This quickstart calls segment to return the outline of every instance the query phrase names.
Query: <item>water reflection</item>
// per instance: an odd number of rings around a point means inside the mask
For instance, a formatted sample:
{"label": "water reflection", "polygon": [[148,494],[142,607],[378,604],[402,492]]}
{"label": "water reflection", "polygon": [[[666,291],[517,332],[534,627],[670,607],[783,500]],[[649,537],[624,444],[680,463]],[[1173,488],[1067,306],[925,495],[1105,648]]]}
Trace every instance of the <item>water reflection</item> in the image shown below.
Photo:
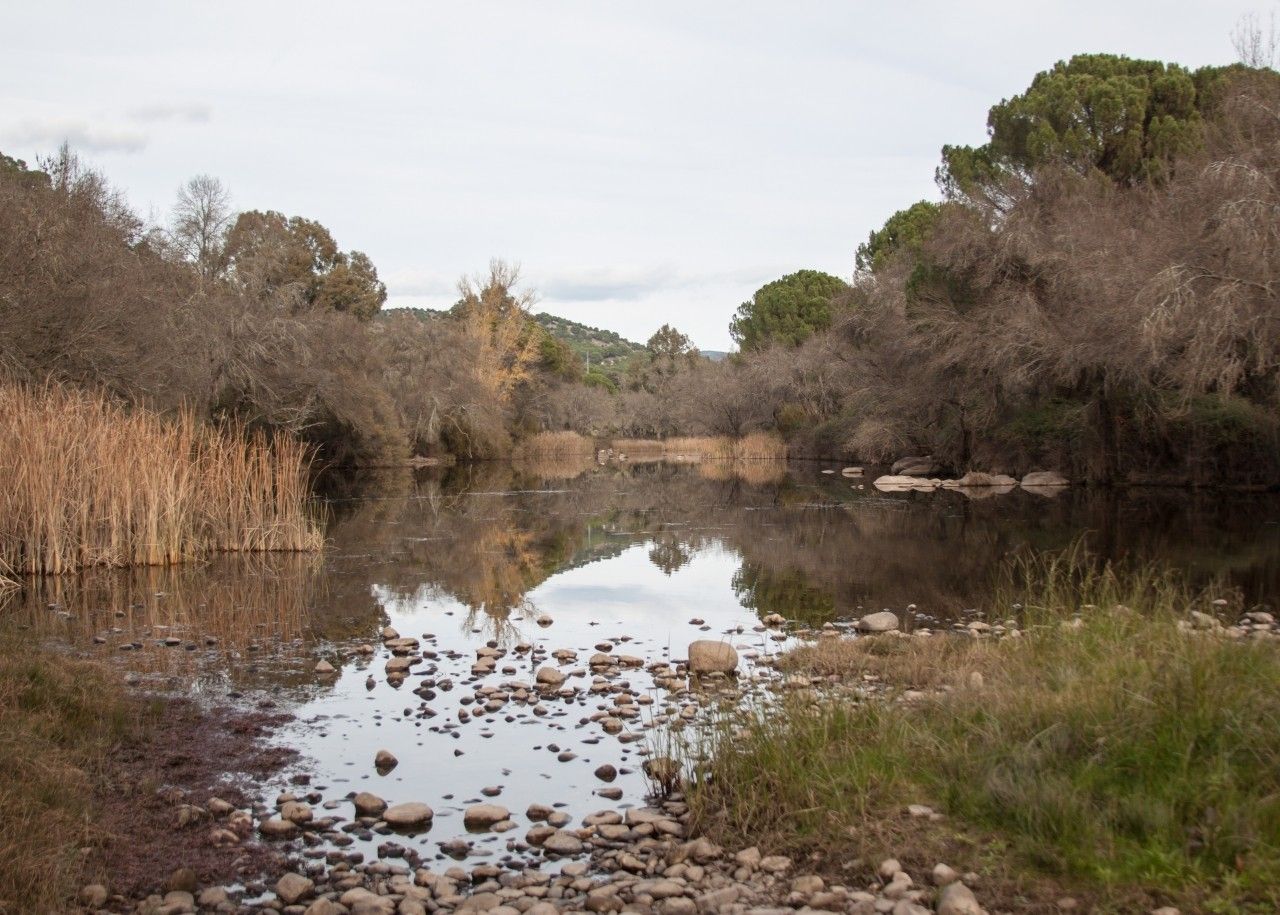
{"label": "water reflection", "polygon": [[[164,685],[222,696],[233,690],[282,703],[298,717],[282,738],[304,751],[314,786],[335,804],[350,790],[372,790],[394,801],[421,800],[437,808],[432,843],[465,835],[458,812],[486,786],[501,786],[500,802],[517,812],[530,803],[563,802],[575,817],[604,806],[591,772],[605,762],[627,771],[617,781],[625,804],[640,801],[646,788],[638,771],[644,744],[600,734],[592,718],[610,703],[584,665],[602,642],[651,664],[681,659],[693,638],[727,639],[745,655],[767,656],[788,644],[759,623],[772,612],[811,626],[914,602],[925,614],[946,619],[988,604],[993,569],[1016,550],[1064,548],[1083,534],[1105,559],[1163,557],[1196,578],[1225,577],[1252,601],[1274,599],[1280,583],[1280,498],[1155,490],[1099,493],[1073,489],[1049,498],[1019,490],[974,501],[957,492],[887,494],[812,466],[650,463],[615,466],[542,462],[518,466],[489,464],[332,482],[329,546],[320,557],[225,558],[205,565],[49,579],[7,600],[7,619]],[[564,666],[579,693],[536,714],[526,705],[481,715],[473,689],[531,682],[538,664],[532,652],[577,651],[580,659]],[[388,625],[421,640],[431,654],[403,686],[386,679],[378,631]],[[657,690],[649,671],[626,669],[609,684],[654,699],[650,714],[680,716],[698,706],[699,698]],[[476,650],[488,643],[508,650],[492,674],[472,680]],[[380,745],[392,749],[402,762],[386,776],[373,771],[372,756]],[[336,675],[321,677],[312,670],[320,657],[334,663]],[[498,851],[505,838],[469,839]],[[457,723],[466,706],[477,712],[467,725]],[[643,721],[632,721],[625,734],[639,737]],[[355,846],[376,855],[376,839]]]}

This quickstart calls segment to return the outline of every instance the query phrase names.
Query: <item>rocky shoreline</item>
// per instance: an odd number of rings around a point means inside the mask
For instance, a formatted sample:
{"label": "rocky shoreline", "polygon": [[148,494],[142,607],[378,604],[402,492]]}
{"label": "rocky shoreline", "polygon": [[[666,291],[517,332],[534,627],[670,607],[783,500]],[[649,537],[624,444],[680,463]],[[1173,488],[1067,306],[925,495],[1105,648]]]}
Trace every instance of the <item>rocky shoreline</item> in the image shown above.
{"label": "rocky shoreline", "polygon": [[[415,850],[398,845],[391,837],[379,850],[386,856],[368,863],[361,854],[318,848],[335,837],[325,832],[333,822],[306,819],[302,801],[282,797],[270,822],[305,822],[284,846],[278,875],[241,884],[200,886],[195,871],[182,867],[169,878],[167,892],[136,900],[109,894],[105,885],[88,885],[81,892],[80,902],[88,911],[150,915],[281,913],[296,915],[420,915],[433,912],[488,913],[495,915],[632,912],[659,915],[773,915],[791,911],[905,915],[978,915],[983,911],[971,887],[981,884],[977,874],[960,875],[941,862],[924,881],[916,881],[894,858],[883,861],[873,874],[830,885],[819,875],[803,872],[789,857],[762,855],[758,847],[728,850],[704,838],[687,838],[689,810],[679,794],[649,807],[600,811],[585,818],[580,829],[547,827],[548,808],[525,811],[532,828],[515,847],[542,849],[542,860],[427,867]],[[254,814],[214,798],[197,816],[211,820],[213,833],[243,835]],[[475,814],[489,828],[512,821],[507,811],[485,804],[495,809]],[[356,821],[389,837],[396,835],[378,815]],[[911,816],[938,816],[927,808],[912,808]]]}

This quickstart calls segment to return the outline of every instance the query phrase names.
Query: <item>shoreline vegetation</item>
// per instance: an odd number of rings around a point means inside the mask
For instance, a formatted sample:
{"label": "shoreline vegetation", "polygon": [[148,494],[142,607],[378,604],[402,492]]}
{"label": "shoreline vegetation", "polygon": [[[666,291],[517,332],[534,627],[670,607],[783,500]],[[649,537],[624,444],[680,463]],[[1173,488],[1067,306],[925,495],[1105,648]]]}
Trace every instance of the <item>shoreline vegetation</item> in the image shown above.
{"label": "shoreline vegetation", "polygon": [[124,407],[100,395],[52,385],[36,388],[8,384],[0,388],[0,477],[7,481],[0,495],[0,567],[10,575],[56,575],[94,567],[164,566],[225,552],[302,552],[319,550],[323,542],[310,495],[308,448],[290,435],[272,439],[239,423],[203,424],[187,409],[163,417],[144,409]]}
{"label": "shoreline vegetation", "polygon": [[728,716],[714,727],[704,752],[685,750],[695,822],[711,839],[730,844],[740,836],[834,874],[848,862],[898,857],[911,872],[928,873],[939,861],[981,874],[984,905],[1029,911],[1068,894],[1101,911],[1145,911],[1173,903],[1188,911],[1274,911],[1280,900],[1280,666],[1268,613],[1245,608],[1218,588],[1194,593],[1169,568],[1101,566],[1078,549],[1010,562],[993,613],[946,631],[818,640],[783,657],[781,670],[802,686],[776,707]]}

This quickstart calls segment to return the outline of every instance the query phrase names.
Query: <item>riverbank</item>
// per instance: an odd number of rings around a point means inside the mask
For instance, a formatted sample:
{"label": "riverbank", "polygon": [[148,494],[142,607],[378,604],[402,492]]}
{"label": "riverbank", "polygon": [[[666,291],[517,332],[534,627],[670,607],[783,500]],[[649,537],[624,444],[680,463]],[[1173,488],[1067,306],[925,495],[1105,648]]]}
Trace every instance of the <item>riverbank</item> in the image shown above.
{"label": "riverbank", "polygon": [[1275,622],[1268,611],[1243,607],[1229,595],[1193,594],[1169,573],[1150,568],[1123,574],[1090,566],[1080,557],[1036,560],[1019,566],[997,602],[1011,618],[977,618],[938,630],[821,640],[786,656],[780,665],[800,686],[781,706],[743,721],[731,715],[714,740],[692,796],[696,827],[714,839],[749,835],[765,848],[811,862],[820,874],[839,874],[852,863],[894,857],[915,874],[929,873],[938,863],[983,874],[984,903],[1012,911],[1150,911],[1171,904],[1188,911],[1274,911],[1280,900],[1280,673]]}
{"label": "riverbank", "polygon": [[117,672],[99,664],[73,659],[33,645],[22,633],[0,633],[0,861],[0,913],[74,911],[77,898],[88,908],[124,911],[156,889],[196,883],[234,884],[276,867],[271,849],[213,829],[207,807],[214,796],[236,806],[251,804],[251,781],[273,774],[296,753],[264,745],[262,739],[287,717],[274,708],[205,707],[188,698],[138,693]]}

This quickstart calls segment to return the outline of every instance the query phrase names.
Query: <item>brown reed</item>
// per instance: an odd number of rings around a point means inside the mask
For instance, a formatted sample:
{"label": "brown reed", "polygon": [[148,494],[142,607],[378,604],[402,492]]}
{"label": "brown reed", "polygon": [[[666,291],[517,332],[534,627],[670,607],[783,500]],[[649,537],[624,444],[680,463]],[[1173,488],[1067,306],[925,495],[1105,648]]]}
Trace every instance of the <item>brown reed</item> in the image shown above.
{"label": "brown reed", "polygon": [[307,551],[319,549],[324,539],[312,511],[308,476],[309,454],[305,445],[287,436],[271,440],[239,423],[201,424],[189,409],[164,417],[143,409],[129,409],[97,394],[56,386],[35,387],[0,385],[0,566],[22,575],[59,574],[89,567],[160,566],[229,551]]}

